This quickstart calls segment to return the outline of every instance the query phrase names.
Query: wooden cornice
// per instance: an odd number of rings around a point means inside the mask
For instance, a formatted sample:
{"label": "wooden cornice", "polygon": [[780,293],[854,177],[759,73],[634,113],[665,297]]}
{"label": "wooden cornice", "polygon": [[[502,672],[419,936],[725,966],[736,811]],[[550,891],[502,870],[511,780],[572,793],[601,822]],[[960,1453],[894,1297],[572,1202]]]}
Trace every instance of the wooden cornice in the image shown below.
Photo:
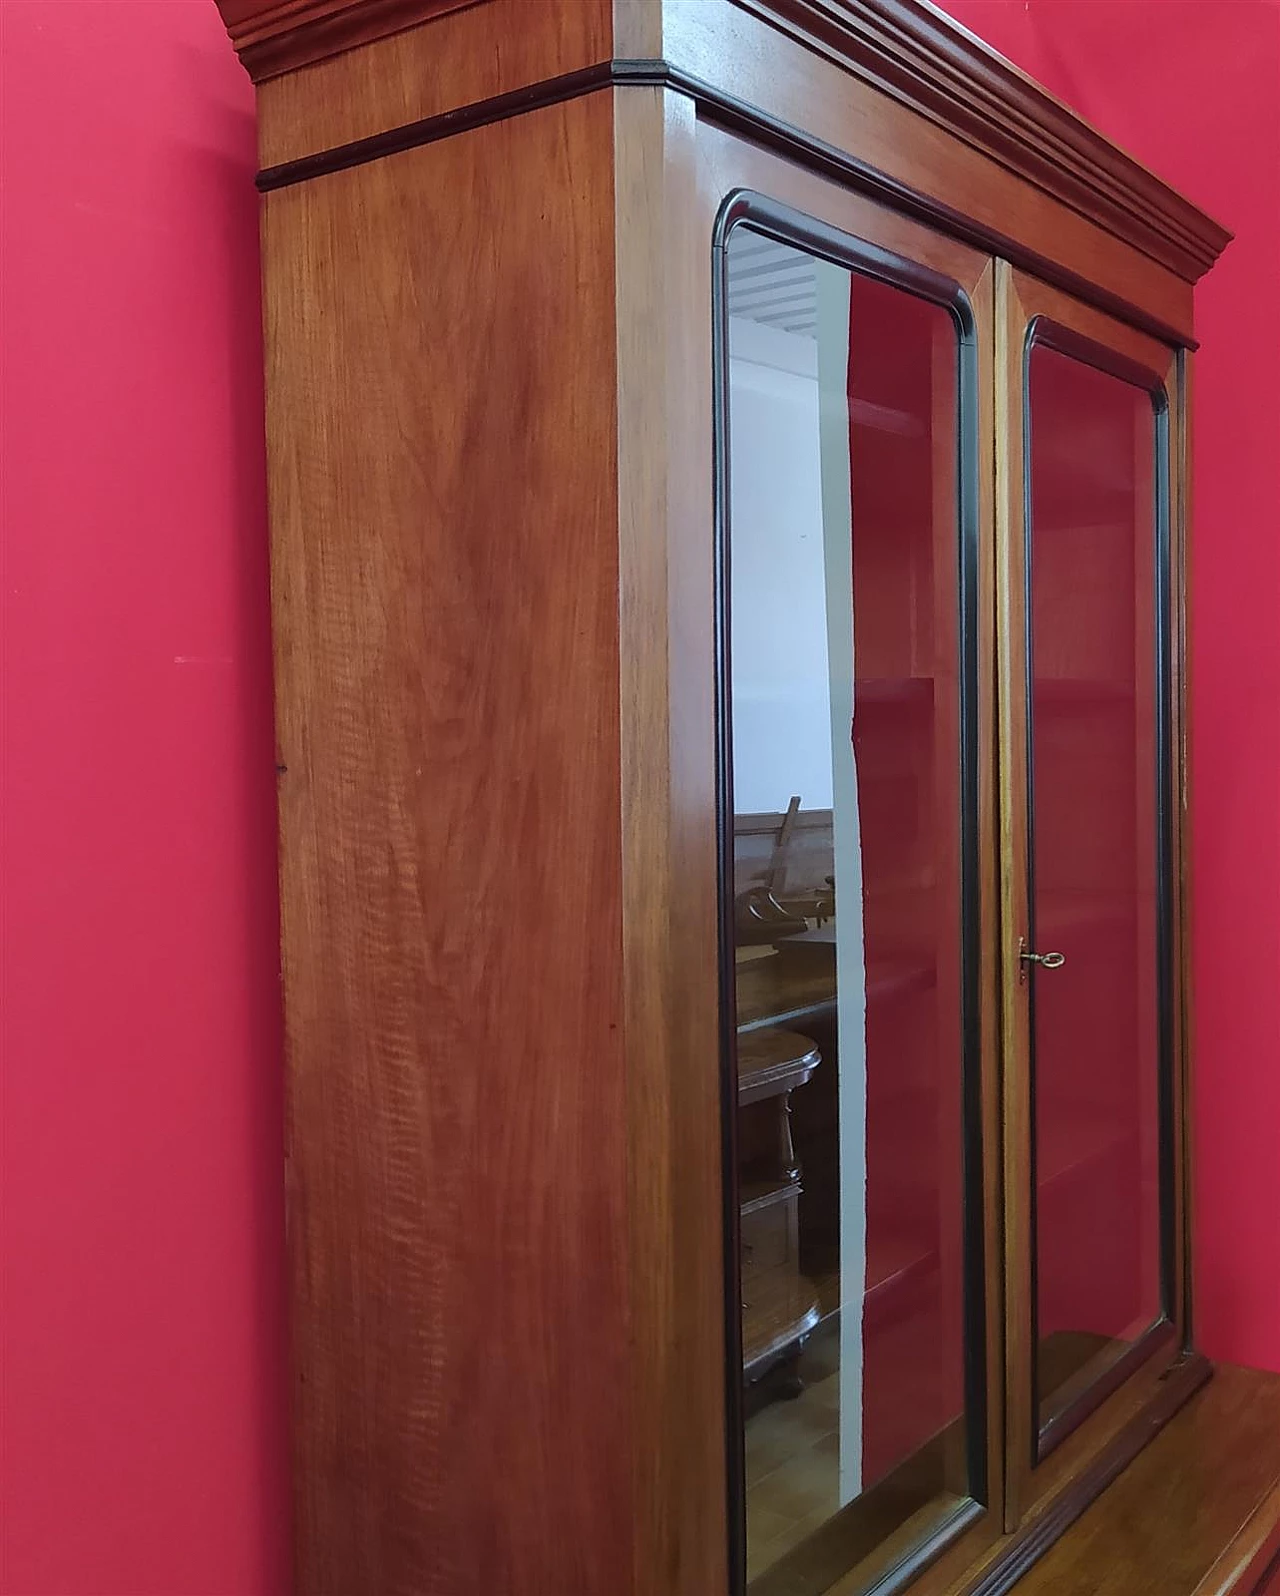
{"label": "wooden cornice", "polygon": [[744,8],[887,93],[1097,222],[1192,283],[1212,265],[1233,235],[1125,153],[1020,70],[926,0],[734,0]]}
{"label": "wooden cornice", "polygon": [[477,4],[480,0],[217,0],[218,8],[239,57],[255,84],[411,27],[436,16]]}
{"label": "wooden cornice", "polygon": [[[1190,283],[1207,272],[1232,235],[1125,153],[1038,84],[926,0],[731,0],[734,4],[929,120],[1098,224]],[[216,0],[241,60],[257,83],[486,0]],[[679,88],[684,78],[680,60],[595,62],[592,76],[576,62],[584,93],[599,82],[667,82]],[[537,85],[529,84],[513,100],[509,115],[538,102]],[[732,84],[703,85],[711,96],[732,98]],[[584,4],[587,0],[528,0],[530,6]],[[656,15],[669,0],[648,0]],[[563,84],[547,86],[563,98]]]}

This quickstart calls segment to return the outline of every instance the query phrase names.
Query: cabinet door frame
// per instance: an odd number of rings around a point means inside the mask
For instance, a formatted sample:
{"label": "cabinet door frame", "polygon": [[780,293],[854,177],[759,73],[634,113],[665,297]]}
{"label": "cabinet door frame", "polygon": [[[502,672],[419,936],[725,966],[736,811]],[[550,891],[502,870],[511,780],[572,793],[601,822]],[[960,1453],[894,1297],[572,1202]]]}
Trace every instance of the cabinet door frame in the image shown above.
{"label": "cabinet door frame", "polygon": [[[980,1279],[974,1281],[985,1325],[979,1354],[986,1412],[980,1448],[985,1487],[981,1504],[972,1498],[922,1531],[913,1519],[828,1586],[833,1596],[868,1591],[884,1596],[907,1587],[923,1596],[945,1590],[996,1547],[1003,1532],[1004,1448],[999,1040],[997,831],[995,778],[994,515],[989,443],[994,423],[994,262],[992,258],[712,125],[698,124],[700,213],[718,264],[732,226],[747,222],[758,229],[784,228],[786,240],[906,287],[941,302],[962,296],[971,322],[969,355],[976,382],[969,475],[958,487],[971,496],[974,533],[971,610],[974,675],[973,789],[976,795],[978,925],[973,927],[977,1079],[971,1111],[975,1130],[965,1160],[977,1159],[981,1207],[974,1219],[982,1250]],[[736,1096],[732,970],[721,939],[722,1066],[725,1137],[725,1213],[727,1474],[729,1483],[731,1591],[740,1592],[745,1581],[741,1382],[735,1326],[738,1272],[732,1107]],[[725,851],[733,846],[724,821],[727,702],[719,701],[721,776],[717,807],[724,924]],[[716,529],[721,552],[728,531],[724,448],[717,447]],[[715,421],[717,444],[723,438],[724,375],[717,298],[715,362],[720,396]],[[717,671],[724,694],[727,616],[721,563]]]}
{"label": "cabinet door frame", "polygon": [[[1006,1225],[1006,1524],[1025,1534],[1037,1520],[1071,1516],[1116,1473],[1208,1373],[1190,1351],[1185,1108],[1188,1068],[1184,1003],[1184,744],[1182,431],[1184,422],[1183,359],[1179,352],[1001,261],[997,265],[996,435],[1002,943]],[[1160,1128],[1169,1212],[1161,1211],[1164,1315],[1107,1369],[1079,1404],[1041,1429],[1034,1399],[1033,1123],[1028,986],[1020,981],[1020,952],[1028,925],[1028,863],[1026,585],[1026,379],[1029,338],[1037,339],[1164,397],[1168,415],[1158,431],[1157,468],[1163,490],[1157,573],[1164,701],[1160,711],[1162,824],[1168,852],[1161,905],[1165,1068]]]}

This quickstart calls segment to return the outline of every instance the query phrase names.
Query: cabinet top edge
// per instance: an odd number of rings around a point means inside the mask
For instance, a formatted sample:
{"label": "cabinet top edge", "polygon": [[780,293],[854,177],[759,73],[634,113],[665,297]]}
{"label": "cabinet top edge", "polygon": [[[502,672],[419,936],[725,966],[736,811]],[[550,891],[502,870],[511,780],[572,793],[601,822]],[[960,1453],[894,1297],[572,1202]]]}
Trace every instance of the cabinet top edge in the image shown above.
{"label": "cabinet top edge", "polygon": [[214,0],[240,61],[256,85],[476,4],[482,0]]}
{"label": "cabinet top edge", "polygon": [[[730,0],[732,4],[858,80],[895,100],[1065,203],[1094,215],[1099,224],[1193,284],[1209,269],[1234,235],[1108,139],[1004,57],[928,0]],[[411,29],[428,28],[460,12],[489,5],[490,0],[215,0],[242,63],[257,85]],[[687,0],[590,0],[611,18],[615,46],[640,35],[634,18],[639,10],[647,19],[646,37],[656,40]],[[727,44],[716,88],[732,95],[735,72],[732,49]],[[628,64],[567,58],[562,69],[569,74]],[[679,50],[666,61],[648,63],[680,70]],[[540,17],[526,25],[554,27],[554,22]]]}
{"label": "cabinet top edge", "polygon": [[1127,153],[995,49],[928,0],[733,0],[734,4],[796,39],[1077,209],[1088,204],[1105,226],[1193,283],[1211,267],[1234,235]]}

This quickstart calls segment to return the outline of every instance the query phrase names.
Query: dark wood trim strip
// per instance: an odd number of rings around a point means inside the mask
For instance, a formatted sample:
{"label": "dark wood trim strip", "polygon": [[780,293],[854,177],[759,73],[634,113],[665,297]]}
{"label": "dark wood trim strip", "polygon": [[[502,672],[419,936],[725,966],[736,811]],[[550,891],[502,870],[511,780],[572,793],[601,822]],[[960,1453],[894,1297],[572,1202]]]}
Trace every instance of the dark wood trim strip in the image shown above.
{"label": "dark wood trim strip", "polygon": [[[471,103],[379,133],[260,170],[256,180],[257,189],[265,193],[422,146],[540,108],[552,106],[595,91],[620,80],[615,70],[618,66],[660,68],[664,63],[616,62],[607,61]],[[647,78],[637,74],[634,81],[662,82],[656,73]]]}
{"label": "dark wood trim strip", "polygon": [[[1070,1435],[1146,1362],[1164,1352],[1171,1352],[1177,1341],[1176,1329],[1170,1317],[1163,1312],[1135,1341],[1127,1345],[1116,1343],[1112,1349],[1114,1360],[1065,1406],[1040,1425],[1036,1439],[1035,1464],[1043,1462],[1055,1447]],[[1172,1203],[1167,1201],[1161,1219],[1171,1218]],[[1039,1345],[1034,1325],[1036,1311],[1033,1297],[1033,1345]],[[1165,1267],[1163,1284],[1171,1285],[1171,1270]],[[1040,1408],[1038,1390],[1032,1412],[1038,1415]],[[1033,1220],[1032,1235],[1036,1234]]]}
{"label": "dark wood trim strip", "polygon": [[864,161],[659,59],[613,59],[260,171],[257,188],[267,192],[421,146],[539,108],[552,105],[605,88],[624,85],[662,88],[689,96],[706,119],[823,174],[868,193],[884,203],[985,252],[999,256],[1174,347],[1197,348],[1196,342],[1148,313],[993,228],[986,227],[936,197],[921,193]]}
{"label": "dark wood trim strip", "polygon": [[988,1510],[980,1501],[970,1498],[964,1500],[947,1515],[928,1539],[922,1541],[867,1588],[866,1596],[899,1596],[970,1529],[980,1521]]}
{"label": "dark wood trim strip", "polygon": [[1233,235],[1099,133],[985,43],[920,0],[733,0],[740,6],[1044,189],[1193,283],[1209,269]]}
{"label": "dark wood trim strip", "polygon": [[[1007,60],[924,0],[733,0],[734,4],[1015,172],[1192,283],[1205,273],[1231,238],[1231,233],[1109,141]],[[247,70],[258,82],[476,4],[481,0],[218,0],[225,24]],[[661,62],[613,62],[610,81],[675,81],[677,73]],[[529,103],[555,103],[563,78],[521,92],[535,96]]]}
{"label": "dark wood trim strip", "polygon": [[664,86],[691,95],[704,118],[825,175],[859,189],[886,204],[983,252],[998,256],[1172,346],[1196,349],[1198,343],[1145,311],[994,228],[988,227],[936,197],[920,192],[865,161],[675,68],[668,67]]}
{"label": "dark wood trim strip", "polygon": [[1171,1366],[1150,1403],[1123,1428],[1106,1450],[1046,1507],[1010,1537],[994,1565],[967,1591],[966,1596],[1005,1596],[1062,1534],[1123,1471],[1185,1403],[1212,1375],[1210,1363],[1200,1354],[1192,1352]]}

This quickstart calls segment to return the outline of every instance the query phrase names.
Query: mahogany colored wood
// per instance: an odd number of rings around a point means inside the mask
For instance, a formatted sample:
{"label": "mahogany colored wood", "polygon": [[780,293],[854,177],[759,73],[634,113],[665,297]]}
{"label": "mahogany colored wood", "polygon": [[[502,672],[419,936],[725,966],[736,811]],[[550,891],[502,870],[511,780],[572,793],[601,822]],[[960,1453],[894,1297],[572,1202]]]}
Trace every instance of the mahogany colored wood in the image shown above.
{"label": "mahogany colored wood", "polygon": [[[922,0],[218,0],[259,88],[261,158],[281,185],[264,198],[270,484],[280,760],[282,929],[288,1051],[297,1577],[300,1596],[721,1595],[734,1587],[737,1532],[728,1516],[741,1456],[731,1217],[743,1194],[722,1185],[721,1137],[740,1085],[719,1071],[711,230],[727,193],[749,188],[954,279],[968,294],[976,327],[979,432],[977,608],[982,1072],[976,1089],[982,1195],[986,1483],[980,1502],[964,1497],[958,1434],[911,1461],[856,1528],[814,1550],[836,1596],[1000,1592],[1031,1567],[1140,1451],[1208,1375],[1202,1358],[1154,1359],[1028,1478],[1023,1163],[1029,1121],[1015,1064],[1017,1025],[1005,1004],[1021,833],[1011,759],[1015,496],[1021,491],[1016,330],[1034,304],[1134,350],[1160,345],[1171,383],[1179,542],[1185,525],[1187,345],[1193,341],[1191,286],[1228,236]],[[772,1021],[831,1027],[831,970],[784,959],[738,970],[743,1081],[804,1074],[803,1056],[752,1062]],[[1210,1478],[1198,1579],[1220,1554],[1254,1569],[1270,1545],[1261,1490],[1234,1515]],[[906,965],[869,971],[869,1001],[937,979]],[[772,1213],[760,1221],[766,1257],[791,1233]],[[1190,1340],[1189,1277],[1183,1277],[1176,1340]],[[1217,1446],[1248,1407],[1225,1402]],[[1186,739],[1180,684],[1173,745]],[[821,1065],[796,1100],[824,1089]]]}
{"label": "mahogany colored wood", "polygon": [[1016,1586],[1017,1596],[1193,1596],[1250,1596],[1266,1571],[1266,1550],[1280,1512],[1280,1376],[1221,1365],[1208,1383]]}
{"label": "mahogany colored wood", "polygon": [[739,1037],[737,1049],[738,1079],[741,1288],[744,1376],[753,1381],[797,1346],[819,1323],[818,1291],[800,1269],[799,1216],[802,1170],[797,1162],[791,1127],[791,1093],[807,1083],[822,1060],[811,1038],[777,1027],[764,1027]]}
{"label": "mahogany colored wood", "polygon": [[[795,144],[802,159],[842,163],[846,179],[893,192],[900,204],[936,213],[943,226],[1099,300],[1190,338],[1190,298],[1178,289],[1205,271],[1230,236],[948,18],[915,0],[616,0],[578,0],[572,7],[529,7],[520,0],[479,0],[406,24],[414,9],[451,0],[369,0],[331,12],[332,0],[316,0],[304,16],[291,8],[245,12],[250,0],[221,0],[231,30],[287,28],[288,47],[301,60],[312,47],[325,56],[302,73],[284,71],[263,85],[259,108],[263,167],[273,168],[420,123],[422,140],[439,137],[431,118],[469,115],[485,101],[538,87],[578,73],[584,93],[594,84],[587,68],[604,68],[617,82],[635,74],[694,96],[705,116]],[[368,43],[353,33],[337,56],[326,41],[338,15],[344,28],[368,27]]]}
{"label": "mahogany colored wood", "polygon": [[[996,552],[994,565],[999,794],[1000,942],[998,984],[1002,1058],[1025,1056],[1026,1030],[1022,1005],[1010,1001],[1008,983],[1017,959],[1017,924],[1026,914],[1021,892],[1027,877],[1026,805],[1015,772],[1025,766],[1025,691],[1018,675],[1022,658],[1015,614],[1026,579],[1018,502],[1022,491],[1023,437],[1017,401],[1019,367],[1012,343],[1016,317],[1011,269],[997,260],[995,286],[995,400],[994,453]],[[1025,1261],[1029,1258],[1030,1226],[1025,1197],[1031,1185],[1030,1139],[1032,1134],[1029,1093],[1016,1069],[1001,1071],[1004,1243],[1003,1342],[1007,1368],[1015,1372],[1004,1388],[1005,1443],[1010,1452],[1024,1460],[1004,1472],[1003,1520],[1007,1533],[1017,1529],[1032,1422],[1029,1371],[1033,1355],[1028,1308],[1031,1285]]]}
{"label": "mahogany colored wood", "polygon": [[1274,1589],[1273,1580],[1280,1571],[1280,1476],[1196,1587],[1194,1596],[1248,1596],[1254,1592],[1265,1593]]}
{"label": "mahogany colored wood", "polygon": [[[634,1524],[628,1153],[619,704],[617,494],[614,323],[611,103],[596,97],[273,196],[266,201],[268,415],[280,790],[282,931],[289,1081],[288,1142],[298,1586],[310,1596],[630,1589]],[[544,180],[523,180],[532,157]]]}
{"label": "mahogany colored wood", "polygon": [[[793,158],[869,191],[976,248],[1007,258],[1095,303],[1183,341],[1193,339],[1192,296],[1189,282],[1031,180],[927,119],[920,112],[830,62],[732,0],[667,0],[666,58],[694,78],[726,85],[740,104],[755,108],[781,126],[803,129],[809,143],[788,149]],[[754,137],[763,137],[747,115],[736,119],[709,109],[706,117]]]}
{"label": "mahogany colored wood", "polygon": [[1200,1354],[1189,1354],[1172,1364],[1153,1388],[1139,1379],[1123,1392],[1125,1419],[1106,1443],[1089,1456],[1077,1459],[1077,1470],[1062,1482],[1056,1494],[1046,1496],[1015,1525],[959,1586],[965,1596],[1004,1596],[1123,1471],[1211,1376],[1210,1365]]}
{"label": "mahogany colored wood", "polygon": [[738,1040],[739,1103],[744,1106],[765,1097],[788,1092],[806,1083],[820,1062],[819,1050],[810,1038],[781,1028],[769,1027],[745,1034]]}
{"label": "mahogany colored wood", "polygon": [[[771,26],[994,159],[1192,282],[1211,266],[1231,235],[1080,119],[1016,67],[922,0],[733,0]],[[389,36],[482,0],[218,0],[224,19],[246,66],[257,81]],[[613,23],[619,47],[656,49],[663,37],[664,12],[672,12],[678,37],[682,0],[652,0],[648,5],[626,0]],[[497,16],[488,24],[505,49],[517,27]],[[522,20],[536,33],[546,22],[525,12]],[[465,103],[454,83],[449,110]],[[560,72],[587,63],[564,56]],[[722,75],[733,78],[731,59]]]}
{"label": "mahogany colored wood", "polygon": [[1192,282],[1208,270],[1231,236],[1000,55],[923,0],[738,0],[737,3],[992,157]]}
{"label": "mahogany colored wood", "polygon": [[482,0],[429,18],[420,25],[379,38],[295,72],[285,72],[259,85],[258,98],[260,163],[265,168],[377,134],[609,60],[614,50],[611,0],[575,0],[565,4],[526,0]]}
{"label": "mahogany colored wood", "polygon": [[[717,946],[714,587],[712,517],[710,251],[698,224],[695,122],[690,102],[639,88],[613,95],[615,253],[603,267],[615,283],[618,480],[614,522],[602,523],[598,535],[617,539],[623,874],[622,927],[628,1127],[632,1446],[632,1587],[637,1596],[723,1591],[729,1584],[728,1468],[727,1391],[740,1389],[740,1371],[726,1366],[726,1245],[721,1168],[723,1114],[732,1111],[732,1087],[721,1079]],[[563,324],[563,337],[583,336],[575,315]]]}
{"label": "mahogany colored wood", "polygon": [[834,1012],[836,982],[834,961],[794,962],[778,952],[740,964],[737,971],[738,1026],[749,1035],[752,1026],[798,1023]]}
{"label": "mahogany colored wood", "polygon": [[371,41],[412,27],[431,18],[484,0],[218,0],[221,15],[244,66],[256,83]]}
{"label": "mahogany colored wood", "polygon": [[743,1372],[748,1381],[757,1379],[775,1362],[786,1355],[818,1325],[820,1319],[818,1297],[814,1285],[793,1269],[778,1268],[770,1271],[744,1271],[743,1290]]}

